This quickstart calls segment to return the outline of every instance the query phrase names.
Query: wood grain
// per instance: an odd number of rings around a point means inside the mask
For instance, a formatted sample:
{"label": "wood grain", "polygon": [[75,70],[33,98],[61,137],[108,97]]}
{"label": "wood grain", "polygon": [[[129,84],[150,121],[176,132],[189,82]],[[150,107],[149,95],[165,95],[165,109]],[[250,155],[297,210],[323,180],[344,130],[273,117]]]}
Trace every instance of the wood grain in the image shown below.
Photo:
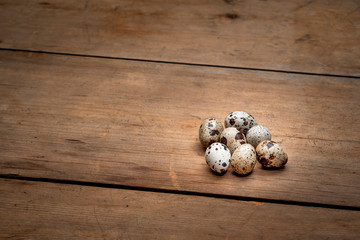
{"label": "wood grain", "polygon": [[360,76],[360,6],[358,0],[334,1],[281,0],[273,1],[233,0],[217,1],[198,0],[174,1],[144,0],[138,1],[126,0],[122,1],[110,0],[105,1],[85,0],[70,1],[54,0],[46,1],[0,0],[0,47],[108,56],[193,63],[223,65],[230,66],[344,75]]}
{"label": "wood grain", "polygon": [[193,196],[186,196],[160,193],[70,185],[48,183],[7,180],[0,179],[0,238],[25,239],[89,239],[230,239],[236,239],[240,238],[253,239],[354,239],[360,234],[360,211],[352,211],[251,202]]}
{"label": "wood grain", "polygon": [[[357,79],[286,74],[216,68],[66,56],[0,51],[0,174],[16,174],[21,176],[121,184],[125,185],[275,199],[355,206],[359,207],[360,164],[359,159],[360,143],[360,83]],[[252,114],[259,123],[269,128],[275,141],[280,142],[290,158],[285,169],[274,171],[263,170],[257,163],[254,173],[247,177],[238,177],[230,172],[222,176],[212,174],[205,162],[198,138],[198,128],[205,117],[213,116],[222,119],[232,110],[243,110]]]}

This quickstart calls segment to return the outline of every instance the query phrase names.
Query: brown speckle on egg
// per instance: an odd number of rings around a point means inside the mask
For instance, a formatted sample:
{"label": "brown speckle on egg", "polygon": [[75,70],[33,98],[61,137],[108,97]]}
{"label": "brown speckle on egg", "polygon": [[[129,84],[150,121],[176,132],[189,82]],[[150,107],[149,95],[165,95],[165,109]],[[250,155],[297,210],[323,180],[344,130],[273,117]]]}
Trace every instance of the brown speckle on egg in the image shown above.
{"label": "brown speckle on egg", "polygon": [[210,136],[218,135],[219,133],[219,131],[217,130],[211,130],[209,134],[210,134]]}
{"label": "brown speckle on egg", "polygon": [[240,132],[236,134],[235,137],[236,140],[243,139],[244,139],[244,135]]}
{"label": "brown speckle on egg", "polygon": [[272,142],[269,142],[266,144],[269,149],[274,145]]}
{"label": "brown speckle on egg", "polygon": [[227,143],[227,139],[225,137],[221,137],[221,138],[220,142],[226,145]]}
{"label": "brown speckle on egg", "polygon": [[246,118],[242,117],[241,119],[243,120],[243,124],[246,125],[248,125],[248,122]]}

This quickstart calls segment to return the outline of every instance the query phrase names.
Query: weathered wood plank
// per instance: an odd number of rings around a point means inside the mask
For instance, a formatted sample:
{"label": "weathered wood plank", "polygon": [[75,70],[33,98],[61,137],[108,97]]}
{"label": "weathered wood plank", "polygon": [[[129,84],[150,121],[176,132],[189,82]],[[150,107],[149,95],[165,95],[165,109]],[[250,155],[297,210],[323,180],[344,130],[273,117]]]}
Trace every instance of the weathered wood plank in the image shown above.
{"label": "weathered wood plank", "polygon": [[7,238],[22,239],[81,239],[85,238],[102,239],[238,239],[239,237],[249,239],[305,239],[356,239],[360,234],[360,212],[353,211],[284,205],[241,201],[193,196],[186,196],[160,193],[135,191],[60,184],[6,180],[0,179],[0,236],[3,240]]}
{"label": "weathered wood plank", "polygon": [[[122,184],[127,185],[277,199],[355,206],[360,206],[359,201],[360,164],[359,159],[360,143],[360,82],[356,79],[273,73],[264,74],[254,71],[138,62],[41,54],[17,53],[2,51],[0,55],[0,174],[17,174],[23,176]],[[247,177],[238,177],[230,173],[220,177],[212,174],[206,165],[198,138],[198,128],[204,118],[214,116],[221,119],[234,110],[243,110],[252,114],[260,124],[267,126],[272,133],[274,140],[280,142],[290,157],[286,168],[276,171],[263,170],[257,165],[254,173]]]}
{"label": "weathered wood plank", "polygon": [[203,0],[195,1],[123,0],[92,1],[82,0],[72,1],[52,0],[48,1],[0,0],[0,47],[73,53],[156,60],[222,65],[252,68],[258,68],[330,74],[360,76],[360,14],[359,1],[353,0],[340,1],[290,1],[286,0],[270,1],[227,1]]}

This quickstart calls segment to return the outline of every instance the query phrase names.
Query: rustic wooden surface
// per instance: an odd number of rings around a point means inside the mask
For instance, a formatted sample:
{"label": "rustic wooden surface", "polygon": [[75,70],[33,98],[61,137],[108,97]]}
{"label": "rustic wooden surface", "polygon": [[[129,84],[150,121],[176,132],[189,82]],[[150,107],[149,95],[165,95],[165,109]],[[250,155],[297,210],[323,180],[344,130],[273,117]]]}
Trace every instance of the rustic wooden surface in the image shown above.
{"label": "rustic wooden surface", "polygon": [[[163,1],[158,0],[144,1],[116,0],[50,1],[0,0],[0,239],[8,239],[230,239],[357,239],[360,235],[360,131],[360,1],[284,1],[239,1],[235,0]],[[198,136],[198,128],[204,118],[212,116],[222,120],[234,109],[250,112],[259,123],[269,128],[275,141],[280,142],[290,158],[286,167],[278,170],[264,170],[257,164],[253,173],[246,177],[239,177],[231,171],[222,176],[213,174],[206,165]]]}
{"label": "rustic wooden surface", "polygon": [[56,0],[52,1],[0,0],[0,47],[108,56],[119,57],[231,66],[250,68],[257,68],[329,74],[360,76],[360,6],[357,0],[333,1],[296,1],[280,0],[276,1],[200,0],[173,1],[145,0],[140,1],[124,0],[91,1],[87,0],[69,1]]}
{"label": "rustic wooden surface", "polygon": [[47,239],[50,235],[52,239],[82,239],[86,238],[99,239],[202,239],[273,239],[355,239],[360,235],[360,211],[341,210],[252,202],[194,196],[186,196],[171,194],[70,185],[12,180],[0,180],[0,239]]}
{"label": "rustic wooden surface", "polygon": [[[115,60],[1,51],[0,56],[1,85],[0,90],[0,136],[1,146],[0,173],[32,177],[40,177],[108,183],[137,186],[296,201],[353,206],[360,206],[359,199],[360,193],[359,184],[360,176],[359,151],[360,105],[360,83],[357,79],[324,77],[277,73],[260,74],[253,71]],[[277,171],[263,170],[258,163],[253,174],[245,178],[236,176],[230,172],[223,176],[218,176],[211,173],[204,159],[204,152],[198,140],[198,129],[203,119],[212,115],[223,120],[230,111],[239,109],[245,110],[253,115],[259,123],[269,127],[274,140],[280,142],[289,156],[289,163],[285,168]]]}

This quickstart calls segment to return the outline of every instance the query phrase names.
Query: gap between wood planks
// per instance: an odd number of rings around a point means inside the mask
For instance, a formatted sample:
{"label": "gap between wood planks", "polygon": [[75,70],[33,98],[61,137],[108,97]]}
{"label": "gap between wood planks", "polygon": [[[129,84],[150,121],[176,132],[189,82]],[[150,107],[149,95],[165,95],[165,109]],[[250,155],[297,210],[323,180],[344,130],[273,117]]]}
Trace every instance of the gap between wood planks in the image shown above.
{"label": "gap between wood planks", "polygon": [[332,77],[349,78],[353,78],[360,79],[360,76],[329,74],[316,73],[306,72],[291,71],[271,69],[254,68],[240,67],[221,65],[204,64],[196,63],[177,62],[169,61],[154,60],[146,59],[127,58],[117,57],[113,57],[97,55],[79,54],[73,53],[59,52],[55,52],[35,50],[18,49],[10,48],[0,48],[0,51],[6,51],[23,52],[43,54],[61,55],[68,56],[80,57],[95,58],[109,59],[118,60],[135,61],[140,62],[147,62],[158,63],[171,64],[191,66],[209,67],[216,68],[236,69],[254,71],[273,72],[291,74],[299,74],[303,75],[322,76]]}
{"label": "gap between wood planks", "polygon": [[107,188],[128,190],[148,192],[152,192],[172,194],[182,195],[189,196],[197,196],[213,198],[226,199],[245,201],[253,202],[270,203],[277,204],[290,205],[310,207],[316,207],[334,209],[343,210],[360,211],[360,207],[352,206],[347,206],[331,204],[314,203],[310,202],[295,201],[281,200],[262,198],[228,195],[219,194],[196,192],[192,191],[164,189],[147,187],[136,186],[132,186],[117,184],[110,184],[94,182],[88,182],[73,180],[66,180],[43,178],[39,178],[25,177],[14,174],[0,174],[0,178],[5,179],[11,179],[28,181],[54,183],[59,184],[72,185],[87,186],[92,187]]}

